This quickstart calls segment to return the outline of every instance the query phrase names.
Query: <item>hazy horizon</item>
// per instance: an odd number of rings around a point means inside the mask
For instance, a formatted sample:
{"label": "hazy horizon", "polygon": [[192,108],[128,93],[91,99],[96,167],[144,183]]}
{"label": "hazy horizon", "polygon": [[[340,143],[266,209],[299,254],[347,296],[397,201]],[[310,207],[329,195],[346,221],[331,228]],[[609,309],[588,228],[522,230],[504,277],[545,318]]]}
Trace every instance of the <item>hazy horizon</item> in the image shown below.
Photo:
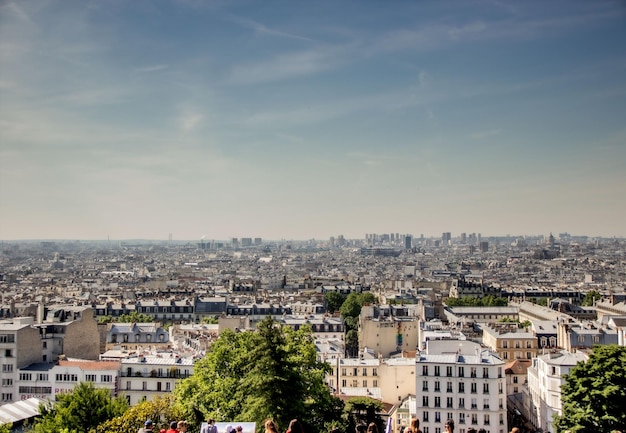
{"label": "hazy horizon", "polygon": [[548,234],[561,232],[603,237],[626,236],[626,35],[626,7],[622,1],[509,1],[383,2],[365,1],[309,2],[232,0],[111,1],[101,2],[23,0],[0,4],[0,239],[157,239],[224,239],[250,237],[269,239],[323,239],[339,235],[358,240],[366,233],[408,233],[436,237],[443,232]]}

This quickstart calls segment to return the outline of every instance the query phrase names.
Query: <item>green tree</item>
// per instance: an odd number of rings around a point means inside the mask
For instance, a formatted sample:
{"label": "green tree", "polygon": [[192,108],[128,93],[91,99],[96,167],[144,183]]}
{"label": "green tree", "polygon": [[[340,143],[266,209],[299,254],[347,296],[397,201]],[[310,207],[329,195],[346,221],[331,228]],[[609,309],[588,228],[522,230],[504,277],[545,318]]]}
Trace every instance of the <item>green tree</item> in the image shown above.
{"label": "green tree", "polygon": [[143,427],[145,420],[150,419],[155,423],[155,432],[168,427],[170,422],[174,420],[179,420],[183,418],[179,406],[175,404],[175,399],[173,395],[162,397],[157,396],[152,400],[146,400],[130,408],[120,416],[118,416],[96,426],[94,430],[95,433],[136,433],[140,427]]}
{"label": "green tree", "polygon": [[0,425],[0,433],[11,433],[12,429],[12,423],[6,423]]}
{"label": "green tree", "polygon": [[562,415],[554,418],[554,427],[559,432],[569,431],[582,433],[609,432],[615,430],[623,431],[626,427],[626,371],[626,347],[615,345],[602,345],[594,348],[588,361],[584,363],[580,363],[565,376],[565,383],[561,386],[562,402]]}
{"label": "green tree", "polygon": [[90,382],[80,382],[70,393],[57,395],[55,405],[43,404],[40,408],[41,417],[34,425],[33,432],[38,433],[51,433],[65,430],[69,433],[87,433],[103,422],[123,414],[127,410],[128,405],[125,399],[121,397],[112,398],[109,390],[102,388],[98,389]]}
{"label": "green tree", "polygon": [[593,306],[598,299],[599,301],[602,297],[601,295],[598,291],[594,290],[590,290],[592,291],[587,292],[583,298],[582,301],[582,306]]}
{"label": "green tree", "polygon": [[324,296],[324,300],[326,301],[327,307],[328,312],[332,314],[336,311],[339,311],[346,297],[339,292],[335,291],[328,291]]}
{"label": "green tree", "polygon": [[356,397],[348,400],[345,405],[344,412],[345,431],[350,432],[355,431],[355,426],[359,423],[363,423],[367,424],[374,422],[378,427],[378,432],[384,432],[384,423],[381,416],[383,409],[382,403],[378,400],[367,397]]}
{"label": "green tree", "polygon": [[209,416],[217,420],[228,421],[237,419],[255,421],[261,430],[264,418],[271,417],[284,429],[292,417],[301,420],[308,431],[313,432],[322,427],[325,420],[339,419],[343,405],[340,400],[332,396],[324,381],[325,376],[330,370],[330,366],[324,362],[318,361],[310,327],[304,327],[296,331],[286,326],[281,326],[268,317],[257,325],[257,331],[237,333],[226,331],[214,342],[208,355],[195,365],[193,375],[181,382],[174,391],[186,417],[196,423]]}

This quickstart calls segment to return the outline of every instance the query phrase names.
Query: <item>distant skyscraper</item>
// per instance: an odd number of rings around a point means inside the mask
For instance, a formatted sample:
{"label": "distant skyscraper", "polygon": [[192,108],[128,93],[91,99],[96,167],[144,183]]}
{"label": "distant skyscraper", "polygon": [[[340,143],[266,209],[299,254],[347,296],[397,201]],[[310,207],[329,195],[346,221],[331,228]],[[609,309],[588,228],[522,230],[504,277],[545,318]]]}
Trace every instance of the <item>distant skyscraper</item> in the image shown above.
{"label": "distant skyscraper", "polygon": [[466,243],[467,241],[467,237],[466,233],[461,233],[460,238],[461,243]]}
{"label": "distant skyscraper", "polygon": [[254,245],[258,246],[262,245],[262,238],[258,237],[257,237],[255,238],[254,239]]}
{"label": "distant skyscraper", "polygon": [[489,247],[489,243],[486,241],[482,241],[479,243],[480,251],[483,252],[488,252]]}
{"label": "distant skyscraper", "polygon": [[405,249],[411,249],[412,247],[412,237],[410,235],[406,235],[408,236],[405,236]]}
{"label": "distant skyscraper", "polygon": [[442,241],[444,245],[448,244],[451,240],[451,232],[445,232],[443,233],[442,234]]}

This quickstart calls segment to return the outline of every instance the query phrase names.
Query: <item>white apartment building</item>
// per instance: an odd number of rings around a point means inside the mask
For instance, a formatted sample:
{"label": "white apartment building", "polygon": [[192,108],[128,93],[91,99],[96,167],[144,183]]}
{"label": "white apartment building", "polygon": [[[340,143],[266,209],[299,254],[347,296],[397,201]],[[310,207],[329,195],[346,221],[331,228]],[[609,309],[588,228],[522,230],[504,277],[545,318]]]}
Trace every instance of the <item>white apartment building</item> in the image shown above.
{"label": "white apartment building", "polygon": [[477,343],[466,341],[444,340],[431,340],[426,343],[426,351],[416,355],[416,376],[417,416],[421,421],[421,430],[425,433],[441,433],[448,418],[455,422],[455,433],[465,433],[469,426],[478,429],[483,428],[492,433],[506,433],[506,383],[504,373],[504,363],[497,355],[483,348]]}
{"label": "white apartment building", "polygon": [[193,358],[186,358],[173,354],[158,354],[156,355],[142,355],[126,358],[120,360],[120,384],[119,391],[125,395],[130,405],[135,405],[144,399],[151,400],[158,395],[163,395],[171,393],[180,379],[188,377],[193,374],[194,362]]}
{"label": "white apartment building", "polygon": [[112,396],[117,396],[118,390],[119,362],[109,361],[59,360],[58,364],[50,363],[42,363],[32,364],[18,371],[19,376],[16,382],[17,394],[17,400],[26,400],[34,397],[54,401],[57,395],[70,392],[81,382],[92,382],[96,388],[104,388],[109,390]]}
{"label": "white apartment building", "polygon": [[39,331],[32,326],[35,318],[27,317],[16,318],[0,321],[0,405],[6,404],[19,401],[17,383],[19,376],[19,369],[36,362],[41,362],[42,358],[42,344],[40,338]]}
{"label": "white apartment building", "polygon": [[527,391],[529,395],[525,397],[529,400],[528,415],[529,421],[538,429],[543,429],[545,433],[554,432],[552,424],[555,414],[561,414],[561,386],[565,381],[563,377],[567,373],[580,362],[586,362],[588,356],[581,352],[571,353],[564,350],[534,357],[532,366],[528,368],[528,386]]}

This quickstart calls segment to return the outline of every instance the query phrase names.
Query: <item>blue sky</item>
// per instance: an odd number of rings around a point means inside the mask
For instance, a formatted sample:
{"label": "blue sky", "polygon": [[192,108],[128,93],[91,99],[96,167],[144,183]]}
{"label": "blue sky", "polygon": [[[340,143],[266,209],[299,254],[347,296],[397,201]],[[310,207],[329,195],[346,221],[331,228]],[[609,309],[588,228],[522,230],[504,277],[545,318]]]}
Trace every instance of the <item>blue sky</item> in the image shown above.
{"label": "blue sky", "polygon": [[167,239],[169,232],[176,239],[259,237],[270,239],[324,239],[335,234],[360,239],[364,234],[393,232],[432,235],[480,232],[484,235],[569,233],[596,236],[626,236],[626,9],[622,1],[301,1],[189,0],[167,1],[25,1],[0,3],[0,239]]}

